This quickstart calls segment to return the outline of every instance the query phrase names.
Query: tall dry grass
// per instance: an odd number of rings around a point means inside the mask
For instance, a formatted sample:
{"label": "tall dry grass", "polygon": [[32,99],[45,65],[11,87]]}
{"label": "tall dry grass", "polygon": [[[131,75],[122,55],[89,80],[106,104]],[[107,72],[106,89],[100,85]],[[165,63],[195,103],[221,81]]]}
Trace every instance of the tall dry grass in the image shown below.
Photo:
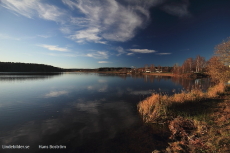
{"label": "tall dry grass", "polygon": [[226,87],[225,88],[225,84],[222,82],[218,83],[218,84],[214,86],[209,88],[206,94],[207,98],[213,98],[217,96],[219,94],[224,92]]}
{"label": "tall dry grass", "polygon": [[218,96],[218,94],[223,93],[225,90],[225,84],[221,82],[216,85],[208,89],[207,92],[204,92],[200,89],[193,89],[189,92],[183,91],[180,93],[175,94],[171,96],[155,93],[151,96],[146,99],[142,101],[138,104],[138,110],[142,116],[145,123],[146,122],[154,122],[167,118],[167,111],[172,104],[175,103],[183,103],[188,102],[199,101],[210,98],[214,98]]}

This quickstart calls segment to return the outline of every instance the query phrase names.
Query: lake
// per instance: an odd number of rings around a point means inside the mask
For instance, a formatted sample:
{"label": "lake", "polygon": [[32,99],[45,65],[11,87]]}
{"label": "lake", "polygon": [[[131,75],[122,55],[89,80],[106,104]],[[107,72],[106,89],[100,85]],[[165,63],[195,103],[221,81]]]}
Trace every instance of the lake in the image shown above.
{"label": "lake", "polygon": [[[187,80],[179,78],[164,77],[160,76],[140,75],[139,76],[92,73],[74,73],[52,74],[27,74],[17,73],[11,74],[5,73],[1,73],[0,78],[0,143],[1,145],[0,152],[15,152],[15,150],[34,152],[94,152],[139,152],[150,151],[157,147],[161,147],[162,143],[166,136],[159,136],[160,130],[156,128],[155,132],[150,130],[148,127],[143,127],[140,117],[137,111],[137,103],[149,96],[154,92],[166,92],[170,94],[181,91],[181,89],[190,89],[195,86],[199,85],[205,90],[208,86],[207,80],[200,79],[194,80]],[[25,149],[17,149],[21,147]]]}

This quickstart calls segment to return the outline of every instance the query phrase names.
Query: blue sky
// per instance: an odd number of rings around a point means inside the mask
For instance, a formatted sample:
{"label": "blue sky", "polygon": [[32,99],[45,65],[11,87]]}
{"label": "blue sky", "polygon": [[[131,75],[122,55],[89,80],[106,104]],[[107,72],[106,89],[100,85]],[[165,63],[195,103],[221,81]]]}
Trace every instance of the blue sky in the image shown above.
{"label": "blue sky", "polygon": [[198,55],[205,57],[207,61],[213,55],[214,47],[225,39],[230,36],[230,0],[164,0],[1,0],[0,3],[0,61],[8,62],[40,63],[65,68],[87,68],[110,67],[142,67],[147,64],[151,64],[165,66],[171,66],[176,63],[182,64],[184,60],[190,57],[194,58]]}

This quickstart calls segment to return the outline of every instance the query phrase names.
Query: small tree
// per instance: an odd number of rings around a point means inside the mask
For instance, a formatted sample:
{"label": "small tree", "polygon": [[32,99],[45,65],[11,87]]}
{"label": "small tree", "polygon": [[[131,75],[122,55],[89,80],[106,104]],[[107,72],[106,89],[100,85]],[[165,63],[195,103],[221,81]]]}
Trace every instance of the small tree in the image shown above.
{"label": "small tree", "polygon": [[221,62],[225,65],[229,66],[230,64],[230,37],[228,38],[227,39],[223,41],[224,42],[220,44],[215,47],[215,53],[219,58]]}
{"label": "small tree", "polygon": [[173,68],[172,73],[177,75],[181,74],[181,68],[177,63],[175,64],[174,64]]}
{"label": "small tree", "polygon": [[151,64],[150,69],[151,72],[155,72],[155,68],[154,64]]}
{"label": "small tree", "polygon": [[208,61],[207,66],[207,71],[208,73],[211,77],[213,81],[218,82],[224,82],[228,80],[229,78],[229,72],[226,70],[228,70],[228,66],[227,68],[220,60],[219,57],[215,56],[214,56]]}
{"label": "small tree", "polygon": [[196,72],[202,72],[205,66],[206,62],[205,63],[205,58],[200,56],[201,55],[197,55],[197,56],[194,62],[196,70]]}

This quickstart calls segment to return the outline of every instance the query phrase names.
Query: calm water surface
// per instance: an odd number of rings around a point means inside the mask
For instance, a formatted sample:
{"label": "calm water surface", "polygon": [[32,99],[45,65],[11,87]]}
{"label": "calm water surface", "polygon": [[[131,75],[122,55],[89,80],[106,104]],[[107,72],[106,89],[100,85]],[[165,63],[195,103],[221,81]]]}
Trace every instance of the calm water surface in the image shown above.
{"label": "calm water surface", "polygon": [[[48,145],[61,145],[67,149],[51,150],[48,151],[73,152],[115,152],[122,150],[121,152],[134,152],[132,145],[138,146],[137,153],[142,149],[139,143],[134,142],[143,141],[131,134],[126,134],[131,129],[138,126],[141,121],[138,114],[136,106],[139,101],[151,95],[153,91],[167,92],[171,94],[173,89],[179,90],[183,88],[188,88],[203,81],[199,80],[174,80],[169,77],[149,76],[132,76],[86,73],[67,73],[56,75],[42,75],[38,74],[28,75],[17,74],[11,75],[8,74],[0,75],[0,145],[30,145],[29,152],[43,152],[48,150],[39,148],[39,145],[47,146]],[[0,152],[15,152],[15,150],[6,150],[1,147]],[[133,136],[132,141],[127,138],[131,135]]]}

